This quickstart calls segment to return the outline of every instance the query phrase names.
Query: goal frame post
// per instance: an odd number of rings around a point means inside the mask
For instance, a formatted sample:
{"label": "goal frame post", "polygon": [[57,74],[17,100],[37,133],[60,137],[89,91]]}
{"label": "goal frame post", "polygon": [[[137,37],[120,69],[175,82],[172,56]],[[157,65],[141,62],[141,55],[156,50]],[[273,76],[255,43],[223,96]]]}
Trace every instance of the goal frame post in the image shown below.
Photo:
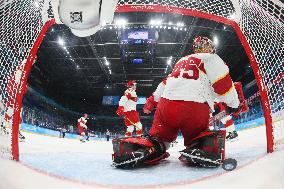
{"label": "goal frame post", "polygon": [[[116,9],[116,13],[137,12],[167,13],[172,14],[179,14],[187,16],[191,16],[210,20],[228,25],[230,25],[235,31],[241,43],[244,48],[247,55],[256,80],[259,92],[260,92],[261,102],[264,114],[266,129],[267,153],[272,153],[274,148],[273,141],[273,130],[272,123],[271,110],[267,91],[264,82],[262,78],[261,72],[251,48],[239,26],[236,22],[227,18],[204,12],[187,8],[179,8],[170,6],[152,5],[142,4],[144,5],[118,5]],[[48,30],[52,25],[56,24],[55,19],[51,19],[45,23],[29,53],[24,69],[21,79],[20,86],[17,90],[15,107],[15,111],[13,116],[12,135],[12,159],[18,161],[19,161],[19,148],[18,143],[19,125],[21,121],[20,114],[22,106],[22,102],[24,94],[22,90],[23,86],[27,85],[28,76],[35,60],[38,49],[45,36],[45,35]]]}

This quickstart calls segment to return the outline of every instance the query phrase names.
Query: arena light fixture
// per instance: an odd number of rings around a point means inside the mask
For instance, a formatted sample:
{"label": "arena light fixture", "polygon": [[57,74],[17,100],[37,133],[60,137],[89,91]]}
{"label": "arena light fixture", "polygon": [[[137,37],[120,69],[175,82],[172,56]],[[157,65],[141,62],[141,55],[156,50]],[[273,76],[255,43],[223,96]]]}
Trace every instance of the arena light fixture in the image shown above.
{"label": "arena light fixture", "polygon": [[[57,42],[58,42],[59,45],[64,46],[65,43],[63,39],[59,37]],[[66,47],[63,48],[66,49]]]}
{"label": "arena light fixture", "polygon": [[123,26],[127,25],[127,20],[123,19],[118,19],[117,21],[116,19],[115,25],[119,26]]}
{"label": "arena light fixture", "polygon": [[219,42],[218,37],[216,36],[213,37],[213,42],[215,46],[218,46]]}
{"label": "arena light fixture", "polygon": [[171,65],[172,61],[172,56],[168,58],[170,59],[167,60],[167,65]]}
{"label": "arena light fixture", "polygon": [[162,20],[156,19],[155,20],[151,20],[150,23],[150,25],[158,26],[162,25]]}

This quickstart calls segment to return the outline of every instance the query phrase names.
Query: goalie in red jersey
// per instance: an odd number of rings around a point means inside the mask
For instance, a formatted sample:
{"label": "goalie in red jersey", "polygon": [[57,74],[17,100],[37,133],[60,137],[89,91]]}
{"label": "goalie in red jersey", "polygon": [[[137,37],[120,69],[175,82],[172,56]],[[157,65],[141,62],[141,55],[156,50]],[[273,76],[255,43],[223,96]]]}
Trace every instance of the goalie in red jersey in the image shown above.
{"label": "goalie in red jersey", "polygon": [[184,138],[184,146],[186,147],[181,153],[180,160],[191,165],[206,167],[215,167],[220,165],[224,159],[224,145],[215,146],[216,142],[221,141],[224,143],[225,137],[225,132],[212,132],[208,130],[209,124],[209,116],[211,111],[214,111],[214,101],[216,98],[227,105],[228,113],[238,112],[240,103],[237,93],[229,73],[229,69],[222,59],[216,54],[214,54],[214,47],[212,41],[205,37],[197,37],[193,43],[194,54],[189,55],[182,58],[176,63],[171,74],[159,84],[153,95],[148,98],[144,107],[144,113],[148,114],[157,106],[154,117],[153,123],[146,141],[139,141],[135,140],[131,141],[145,147],[135,151],[131,157],[125,155],[113,160],[115,165],[128,164],[124,162],[131,162],[136,164],[148,162],[158,161],[168,156],[166,151],[170,143],[176,139],[180,130]]}

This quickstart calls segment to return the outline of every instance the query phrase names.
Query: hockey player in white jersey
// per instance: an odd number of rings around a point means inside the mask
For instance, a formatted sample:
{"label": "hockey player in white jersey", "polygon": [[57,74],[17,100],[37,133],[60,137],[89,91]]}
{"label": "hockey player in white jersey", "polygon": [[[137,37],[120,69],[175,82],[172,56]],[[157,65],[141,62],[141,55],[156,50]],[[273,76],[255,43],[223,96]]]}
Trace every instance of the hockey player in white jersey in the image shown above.
{"label": "hockey player in white jersey", "polygon": [[214,101],[216,98],[221,102],[225,103],[229,113],[239,112],[240,106],[238,95],[231,78],[229,74],[229,69],[222,59],[216,54],[214,54],[214,47],[212,41],[206,37],[197,37],[193,43],[194,54],[189,55],[182,58],[176,63],[172,72],[164,81],[160,83],[156,91],[148,98],[144,108],[144,113],[150,113],[156,104],[158,106],[154,116],[154,120],[150,131],[150,135],[159,139],[159,141],[167,142],[171,142],[175,140],[180,130],[184,138],[184,144],[186,149],[180,152],[181,154],[180,160],[188,163],[205,167],[218,166],[224,159],[224,149],[220,146],[207,146],[211,140],[211,144],[217,144],[213,142],[222,139],[224,142],[225,133],[221,132],[215,133],[208,130],[210,112],[214,110]]}
{"label": "hockey player in white jersey", "polygon": [[137,100],[136,87],[137,83],[133,80],[129,80],[127,84],[127,89],[124,93],[119,102],[119,106],[116,112],[117,114],[118,115],[124,117],[124,121],[126,126],[127,126],[127,130],[125,134],[126,137],[132,136],[132,134],[134,130],[135,127],[136,131],[136,135],[138,136],[141,136],[143,132],[142,129],[142,125],[140,121],[139,113],[136,110]]}
{"label": "hockey player in white jersey", "polygon": [[238,97],[240,101],[240,105],[241,104],[238,112],[234,112],[233,114],[229,114],[227,111],[227,107],[225,103],[219,102],[215,103],[214,108],[214,112],[212,113],[218,117],[220,117],[217,115],[221,115],[221,117],[219,118],[225,129],[228,134],[226,137],[226,140],[229,141],[234,141],[236,140],[238,136],[233,119],[233,117],[236,118],[242,113],[248,112],[249,108],[244,96],[242,86],[243,85],[239,82],[235,82],[234,85],[238,94]]}
{"label": "hockey player in white jersey", "polygon": [[80,140],[81,142],[85,142],[85,138],[84,138],[86,134],[85,135],[85,130],[87,130],[87,125],[86,125],[88,117],[88,116],[89,115],[85,114],[80,118],[78,119],[77,126],[78,129],[80,134]]}

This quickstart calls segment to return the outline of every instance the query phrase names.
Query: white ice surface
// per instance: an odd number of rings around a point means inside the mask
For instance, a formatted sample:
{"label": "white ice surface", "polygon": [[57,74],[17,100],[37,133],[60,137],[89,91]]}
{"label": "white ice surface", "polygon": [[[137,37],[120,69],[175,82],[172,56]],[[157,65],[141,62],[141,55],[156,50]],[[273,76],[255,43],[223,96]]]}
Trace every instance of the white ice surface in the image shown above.
{"label": "white ice surface", "polygon": [[[54,187],[61,186],[65,183],[70,188],[80,185],[80,187],[93,187],[97,188],[102,187],[130,188],[145,187],[149,188],[160,187],[175,187],[190,188],[216,188],[220,188],[234,187],[238,185],[243,185],[245,180],[250,187],[261,188],[265,186],[269,186],[267,182],[272,182],[270,189],[279,188],[284,188],[284,152],[280,151],[273,154],[266,155],[265,127],[257,128],[239,132],[239,140],[235,142],[227,143],[227,157],[231,157],[238,160],[238,169],[230,173],[226,172],[220,168],[212,169],[206,169],[190,168],[185,166],[177,159],[179,155],[178,151],[183,149],[183,145],[181,140],[177,145],[170,149],[171,156],[166,160],[154,167],[131,170],[121,170],[110,167],[112,148],[111,142],[103,141],[92,141],[88,143],[80,143],[78,140],[57,138],[25,133],[26,137],[26,142],[20,144],[20,162],[44,173],[48,173],[51,177],[30,169],[20,164],[4,160],[0,160],[0,189],[9,188],[17,188],[17,184],[22,183],[26,185],[33,186],[29,181],[33,177],[40,177],[34,180],[34,186],[40,179],[42,183],[52,180],[50,183],[54,183]],[[11,182],[12,178],[15,173],[22,176],[21,182]],[[10,187],[3,187],[3,182],[12,186]],[[274,179],[275,175],[283,180]],[[216,184],[210,185],[211,182]],[[60,177],[60,180],[55,177]],[[3,173],[5,179],[3,180]],[[85,183],[85,185],[78,184]]]}

